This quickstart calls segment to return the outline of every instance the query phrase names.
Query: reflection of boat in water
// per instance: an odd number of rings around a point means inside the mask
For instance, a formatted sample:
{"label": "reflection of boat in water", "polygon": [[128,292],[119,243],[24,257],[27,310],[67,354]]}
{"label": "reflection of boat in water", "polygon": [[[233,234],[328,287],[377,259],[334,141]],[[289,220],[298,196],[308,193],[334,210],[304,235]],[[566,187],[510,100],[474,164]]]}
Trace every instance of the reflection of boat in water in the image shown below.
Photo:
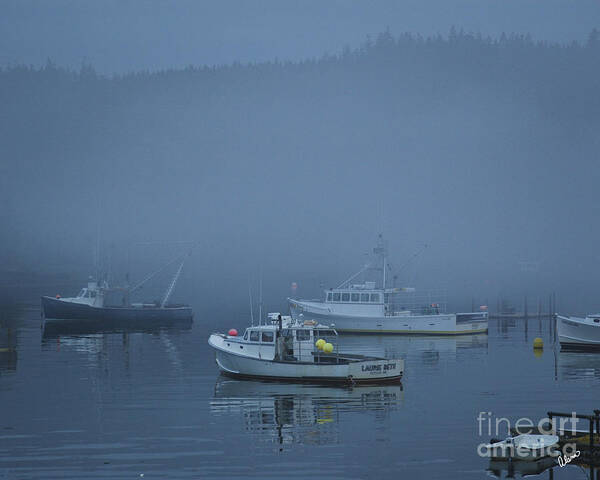
{"label": "reflection of boat in water", "polygon": [[7,309],[9,311],[0,311],[0,373],[3,371],[16,371],[17,361],[17,347],[18,343],[17,334],[18,328],[17,330],[18,321],[15,317],[18,310]]}
{"label": "reflection of boat in water", "polygon": [[596,352],[570,351],[561,351],[557,356],[558,370],[562,379],[567,380],[582,380],[587,381],[600,379],[600,355]]}
{"label": "reflection of boat in water", "polygon": [[402,384],[391,385],[343,387],[308,385],[293,383],[278,383],[255,381],[244,381],[220,377],[215,384],[215,393],[210,405],[212,415],[230,415],[234,413],[243,416],[244,426],[247,431],[258,432],[277,443],[284,444],[298,443],[309,444],[325,444],[339,442],[337,426],[340,422],[340,415],[346,412],[357,412],[374,411],[379,421],[388,412],[396,409],[402,402]]}
{"label": "reflection of boat in water", "polygon": [[578,317],[557,315],[557,333],[562,349],[596,349],[600,350],[600,313],[582,318]]}
{"label": "reflection of boat in water", "polygon": [[176,320],[160,318],[155,319],[125,320],[110,318],[111,319],[93,320],[61,320],[60,322],[44,321],[43,338],[49,338],[61,336],[112,333],[156,333],[162,331],[180,331],[191,330],[192,326],[192,319]]}
{"label": "reflection of boat in water", "polygon": [[414,288],[387,288],[386,277],[389,267],[386,250],[380,234],[378,246],[372,251],[377,255],[382,275],[381,287],[377,289],[376,282],[370,280],[360,284],[350,283],[372,266],[368,265],[336,288],[325,291],[324,300],[288,299],[291,314],[294,319],[311,320],[334,327],[339,332],[393,334],[459,335],[485,333],[488,329],[488,312],[479,312],[458,314],[444,313],[444,303],[435,302],[429,293],[417,298]]}
{"label": "reflection of boat in water", "polygon": [[269,315],[269,323],[247,328],[243,337],[237,337],[237,331],[227,335],[218,333],[211,334],[207,343],[214,348],[216,362],[221,372],[230,376],[276,380],[317,382],[366,383],[399,382],[404,372],[404,361],[396,356],[392,359],[340,352],[337,348],[338,334],[334,329],[309,321],[300,322],[276,313]]}
{"label": "reflection of boat in water", "polygon": [[16,339],[14,330],[8,327],[0,327],[0,371],[15,371],[17,362]]}
{"label": "reflection of boat in water", "polygon": [[340,336],[340,348],[351,353],[360,353],[377,356],[392,357],[402,354],[406,361],[411,361],[416,358],[429,364],[436,363],[441,358],[456,357],[458,352],[471,349],[486,350],[488,345],[488,334],[483,334],[464,336],[395,336],[383,335],[367,336],[351,334]]}
{"label": "reflection of boat in water", "polygon": [[505,472],[504,478],[515,478],[515,473],[517,473],[521,476],[531,476],[540,474],[552,467],[556,466],[556,460],[551,457],[547,457],[534,461],[510,460],[494,459],[490,460],[488,468],[488,472],[492,475],[498,478],[502,478]]}

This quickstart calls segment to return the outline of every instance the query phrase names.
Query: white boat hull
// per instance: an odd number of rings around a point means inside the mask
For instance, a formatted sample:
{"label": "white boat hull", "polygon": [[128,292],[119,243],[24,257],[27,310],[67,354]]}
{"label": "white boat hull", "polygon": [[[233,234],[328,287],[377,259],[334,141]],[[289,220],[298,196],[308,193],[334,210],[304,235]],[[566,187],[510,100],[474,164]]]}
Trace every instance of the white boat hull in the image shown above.
{"label": "white boat hull", "polygon": [[455,314],[412,315],[412,314],[392,316],[363,316],[335,314],[322,307],[316,307],[307,302],[291,300],[290,305],[291,316],[295,319],[314,320],[322,324],[332,326],[339,332],[391,334],[414,334],[445,335],[456,335],[486,333],[488,329],[488,322],[487,317],[470,319],[459,323]]}
{"label": "white boat hull", "polygon": [[542,458],[550,456],[558,447],[559,437],[554,435],[534,435],[524,434],[513,438],[491,444],[486,445],[487,456],[496,459],[504,459],[511,458],[526,461],[536,461]]}
{"label": "white boat hull", "polygon": [[236,353],[232,350],[238,345],[228,345],[231,341],[218,334],[212,334],[209,339],[209,345],[216,350],[216,362],[219,368],[223,373],[231,376],[294,381],[357,383],[373,383],[398,382],[402,377],[404,369],[404,361],[400,359],[368,359],[346,363],[330,364],[303,362],[289,362],[258,358]]}
{"label": "white boat hull", "polygon": [[557,333],[561,346],[568,348],[600,348],[600,322],[595,322],[592,318],[569,317],[557,315]]}

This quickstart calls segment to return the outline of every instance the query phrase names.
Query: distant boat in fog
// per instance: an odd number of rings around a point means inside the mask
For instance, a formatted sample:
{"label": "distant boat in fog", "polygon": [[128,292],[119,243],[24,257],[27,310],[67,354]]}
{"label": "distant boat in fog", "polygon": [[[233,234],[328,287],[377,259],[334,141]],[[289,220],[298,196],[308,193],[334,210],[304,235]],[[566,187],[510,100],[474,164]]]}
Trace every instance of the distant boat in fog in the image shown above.
{"label": "distant boat in fog", "polygon": [[[161,301],[149,303],[129,303],[130,295],[146,283],[158,273],[175,262],[171,262],[149,276],[133,287],[110,287],[106,280],[99,281],[91,277],[86,287],[81,290],[77,296],[64,298],[59,295],[54,297],[46,296],[41,297],[43,314],[47,321],[70,320],[85,320],[96,321],[100,320],[129,322],[134,321],[152,322],[157,321],[191,321],[193,316],[191,307],[187,305],[169,303],[169,299],[181,274],[187,254],[176,258],[181,262]],[[106,295],[111,292],[118,292],[123,294],[122,305],[106,305]]]}
{"label": "distant boat in fog", "polygon": [[592,315],[589,315],[584,318],[568,316],[557,315],[557,333],[561,347],[568,349],[582,349],[595,348],[600,349],[600,313]]}
{"label": "distant boat in fog", "polygon": [[379,258],[382,274],[382,287],[378,288],[373,280],[358,284],[350,283],[357,277],[372,266],[367,266],[337,287],[326,291],[324,300],[309,300],[288,298],[291,315],[296,320],[314,320],[333,327],[340,332],[372,333],[415,334],[448,335],[486,333],[488,328],[488,311],[454,314],[443,313],[443,305],[430,298],[418,304],[413,295],[415,288],[387,288],[386,277],[388,267],[387,254],[380,234],[378,244],[373,251]]}

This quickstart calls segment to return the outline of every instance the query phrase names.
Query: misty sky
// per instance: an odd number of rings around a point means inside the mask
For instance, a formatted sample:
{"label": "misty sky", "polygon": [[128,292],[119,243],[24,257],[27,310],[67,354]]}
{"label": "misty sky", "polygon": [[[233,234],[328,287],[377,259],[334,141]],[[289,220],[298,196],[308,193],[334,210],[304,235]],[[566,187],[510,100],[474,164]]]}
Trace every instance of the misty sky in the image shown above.
{"label": "misty sky", "polygon": [[[180,290],[210,289],[247,298],[247,280],[261,268],[272,298],[286,298],[292,281],[300,283],[300,295],[317,296],[322,286],[334,286],[360,267],[380,231],[389,239],[392,264],[399,266],[426,242],[431,247],[399,275],[399,283],[419,287],[448,286],[453,299],[469,306],[473,297],[492,302],[501,294],[544,296],[556,290],[563,305],[598,310],[596,286],[600,280],[597,219],[600,209],[597,199],[600,116],[599,42],[587,42],[593,27],[600,27],[600,1],[430,1],[330,2],[70,1],[0,1],[0,205],[2,265],[15,271],[52,271],[86,278],[99,231],[105,246],[115,243],[115,256],[122,256],[126,245],[138,241],[194,240],[200,243]],[[80,67],[84,61],[103,74],[167,69],[172,72],[101,78]],[[277,58],[298,62],[195,69],[183,67],[269,61]],[[519,37],[500,40],[503,31],[550,42],[541,46]],[[494,38],[490,42],[475,35],[447,35],[452,27]],[[418,37],[439,34],[445,38],[423,43]],[[48,59],[77,73],[50,66],[40,69]],[[140,258],[159,259],[144,250]],[[154,267],[143,264],[137,274]]]}
{"label": "misty sky", "polygon": [[425,35],[446,34],[453,25],[468,31],[497,36],[504,32],[530,33],[535,39],[560,42],[583,41],[600,20],[600,3],[596,0],[547,0],[543,1],[523,0],[424,0],[361,2],[346,0],[314,0],[294,1],[264,0],[250,1],[228,0],[213,2],[204,1],[58,0],[51,1],[3,0],[0,5],[0,65],[19,63],[41,65],[49,58],[60,65],[78,68],[82,62],[89,62],[101,73],[127,72],[132,70],[178,68],[192,64],[197,65],[268,61],[275,58],[296,60],[340,51],[346,45],[356,47],[369,35],[376,35],[388,27],[393,34],[411,32]]}

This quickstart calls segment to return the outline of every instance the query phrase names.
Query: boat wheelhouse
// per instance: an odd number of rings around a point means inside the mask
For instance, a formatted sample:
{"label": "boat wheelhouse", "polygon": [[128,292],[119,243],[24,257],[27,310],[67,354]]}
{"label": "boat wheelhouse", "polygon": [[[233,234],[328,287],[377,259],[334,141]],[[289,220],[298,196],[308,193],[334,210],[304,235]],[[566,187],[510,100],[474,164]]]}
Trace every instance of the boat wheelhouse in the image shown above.
{"label": "boat wheelhouse", "polygon": [[268,323],[260,325],[248,327],[243,336],[215,333],[209,336],[208,344],[216,350],[216,363],[223,373],[231,376],[296,381],[358,383],[375,383],[399,381],[403,375],[404,363],[402,359],[389,360],[382,358],[340,353],[338,349],[337,334],[335,329],[310,320],[306,321],[296,321],[289,317],[275,313],[268,315]]}

